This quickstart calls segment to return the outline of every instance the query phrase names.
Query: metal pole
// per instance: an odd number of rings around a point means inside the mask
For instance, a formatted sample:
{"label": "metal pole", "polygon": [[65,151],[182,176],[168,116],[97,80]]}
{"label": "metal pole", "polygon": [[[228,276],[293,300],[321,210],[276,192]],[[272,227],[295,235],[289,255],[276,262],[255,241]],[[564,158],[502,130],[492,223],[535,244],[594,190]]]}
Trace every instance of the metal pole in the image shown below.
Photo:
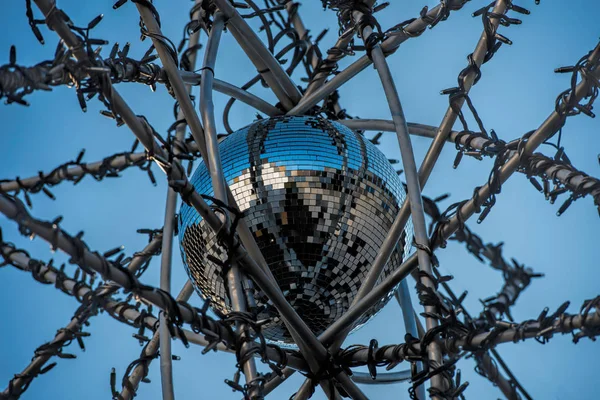
{"label": "metal pole", "polygon": [[227,198],[219,148],[219,144],[217,138],[216,124],[214,116],[214,107],[212,99],[213,82],[216,58],[222,30],[224,29],[224,20],[222,12],[216,12],[205,50],[202,71],[202,84],[200,92],[200,112],[205,130],[205,140],[207,152],[207,158],[205,158],[210,175],[214,192],[214,197],[222,201],[227,204]]}
{"label": "metal pole", "polygon": [[[424,248],[417,248],[418,268],[427,275],[421,277],[421,284],[436,292],[430,257],[427,251],[429,247],[429,241],[424,214],[418,173],[406,122],[395,84],[380,45],[375,45],[371,52],[372,59],[380,77],[389,104],[397,134],[407,185],[407,198],[409,202],[414,229],[415,240],[418,246],[424,246]],[[441,350],[439,344],[433,340],[429,345],[427,350],[428,358],[435,368],[441,367],[443,363]],[[444,391],[444,382],[439,375],[434,375],[431,379],[431,387],[440,391]],[[428,331],[437,327],[438,321],[429,315],[426,319],[426,327]],[[367,39],[372,33],[372,29],[368,26],[363,29],[362,36],[367,46]],[[433,306],[425,306],[425,312],[432,314],[438,310]],[[435,399],[439,396],[431,396]]]}
{"label": "metal pole", "polygon": [[[168,187],[163,231],[164,237],[162,249],[162,254],[160,276],[160,289],[170,293],[171,289],[171,279],[173,240],[176,208],[177,206],[178,195],[172,188]],[[167,323],[166,316],[163,310],[159,315],[159,330],[155,334],[160,346],[160,360],[161,382],[163,399],[168,400],[174,400],[174,394],[172,364],[171,337]],[[184,142],[186,131],[186,124],[180,123],[176,128],[176,133],[174,139],[175,144],[172,149],[174,155],[178,155],[181,151],[177,144]],[[198,44],[200,35],[200,29],[191,35],[188,42],[188,49],[192,48]],[[196,64],[197,52],[193,52],[189,57],[189,62],[192,70]],[[185,113],[180,108],[177,118],[179,120],[185,120]],[[192,85],[186,85],[185,89],[188,96],[191,92]],[[200,13],[197,10],[192,17],[198,18]],[[200,4],[201,0],[196,0],[196,4]],[[185,301],[191,296],[191,291]]]}
{"label": "metal pole", "polygon": [[403,370],[403,371],[387,373],[379,373],[374,380],[368,373],[357,372],[353,372],[352,379],[356,383],[369,385],[388,384],[393,384],[408,381],[411,379],[411,370]]}
{"label": "metal pole", "polygon": [[[405,279],[400,282],[399,288],[395,291],[395,297],[401,309],[406,332],[416,338],[420,338],[417,326],[417,318],[412,305],[410,291],[408,287],[407,279]],[[416,392],[417,398],[422,400],[426,399],[425,385],[424,384],[417,387]],[[417,372],[422,371],[422,362],[417,362]]]}
{"label": "metal pole", "polygon": [[[222,80],[214,78],[213,81],[213,89],[228,96],[232,97],[264,113],[269,116],[274,116],[283,114],[280,110],[259,97],[247,91]],[[201,75],[194,72],[180,70],[179,72],[183,80],[186,84],[197,85],[202,85]]]}
{"label": "metal pole", "polygon": [[[121,393],[122,400],[131,400],[135,395],[140,382],[144,377],[144,365],[138,364],[133,370],[128,379],[133,389],[131,392],[128,386],[123,386]],[[148,356],[155,354],[159,349],[159,342],[163,334],[159,328],[154,334],[151,340],[143,349],[144,354]],[[194,291],[192,283],[188,280],[176,298],[177,301],[188,301]],[[145,368],[149,367],[151,360],[149,360]],[[162,347],[159,353],[162,357]],[[163,398],[164,396],[164,385],[163,387]],[[162,370],[162,358],[161,359],[161,368]],[[163,326],[162,321],[159,326]],[[161,371],[161,381],[163,376]]]}
{"label": "metal pole", "polygon": [[[499,182],[502,184],[516,171],[520,164],[522,159],[530,155],[547,139],[560,129],[564,124],[564,118],[555,110],[529,138],[524,145],[521,152],[513,154],[508,160],[500,169],[498,173]],[[455,232],[460,224],[459,218],[463,221],[472,216],[477,210],[479,206],[474,199],[471,199],[456,211],[457,213],[448,223],[444,224],[440,233],[442,237],[448,237]],[[590,86],[588,79],[583,79],[576,87],[575,91],[571,93],[559,106],[562,112],[572,99],[579,101],[588,94]],[[489,182],[476,191],[476,198],[481,199],[487,199],[491,192]],[[588,59],[588,63],[595,67],[600,57],[600,42],[591,53]],[[592,78],[596,80],[600,78],[600,67],[591,71]]]}
{"label": "metal pole", "polygon": [[[205,52],[202,73],[202,83],[200,95],[200,110],[206,133],[205,138],[208,155],[207,162],[215,197],[224,203],[228,203],[225,179],[223,173],[217,136],[212,97],[213,83],[216,59],[221,34],[224,28],[224,15],[219,11],[215,13]],[[227,274],[228,291],[234,312],[246,312],[246,301],[242,284],[243,277],[236,263],[232,263]],[[250,359],[242,365],[248,389],[248,396],[252,399],[262,399],[262,384],[256,380],[258,376],[254,359]],[[243,324],[237,324],[237,335],[241,335],[246,328]],[[242,352],[252,345],[245,342]],[[226,215],[220,215],[224,224],[226,220]]]}
{"label": "metal pole", "polygon": [[[211,161],[206,147],[206,139],[202,126],[174,61],[169,53],[161,41],[153,38],[152,39],[169,79],[171,85],[192,133],[203,159],[208,163]],[[251,254],[259,263],[265,272],[274,280],[266,262],[244,220],[242,219],[238,225],[239,228],[238,233],[243,244]],[[155,18],[150,9],[140,3],[136,3],[140,15],[150,33],[163,36]],[[227,199],[231,205],[235,205],[236,203],[231,192],[227,186]]]}
{"label": "metal pole", "polygon": [[227,0],[215,0],[215,3],[228,20],[228,25],[232,34],[240,46],[248,56],[280,101],[285,109],[289,110],[293,105],[297,104],[301,97],[299,90],[280,64],[268,50],[263,43],[235,9]]}
{"label": "metal pole", "polygon": [[[341,124],[353,130],[365,130],[389,132],[395,132],[393,121],[380,119],[350,119],[346,120],[337,121]],[[407,122],[409,134],[433,139],[439,128],[429,125]],[[451,131],[451,135],[456,135],[460,132],[455,131]],[[453,142],[449,137],[448,142]]]}

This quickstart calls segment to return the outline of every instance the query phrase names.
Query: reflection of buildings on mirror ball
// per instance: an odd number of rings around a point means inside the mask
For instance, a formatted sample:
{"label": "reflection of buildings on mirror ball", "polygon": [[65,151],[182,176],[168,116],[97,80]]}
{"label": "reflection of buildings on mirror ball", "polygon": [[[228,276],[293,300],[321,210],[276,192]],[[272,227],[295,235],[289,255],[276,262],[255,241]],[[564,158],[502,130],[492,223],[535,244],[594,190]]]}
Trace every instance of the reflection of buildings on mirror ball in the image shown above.
{"label": "reflection of buildings on mirror ball", "polygon": [[[228,136],[220,145],[221,159],[225,178],[283,294],[315,334],[320,334],[348,309],[391,226],[406,194],[396,172],[383,154],[363,136],[339,124],[316,117],[277,117],[259,121]],[[182,204],[179,234],[183,259],[191,279],[202,296],[210,301],[215,312],[225,314],[232,309],[226,289],[223,265],[209,260],[209,254],[225,262],[227,251],[216,243],[215,236],[192,207]],[[254,289],[256,304],[265,308],[258,315],[259,319],[272,318],[263,328],[264,336],[271,340],[291,343],[291,339],[276,310],[259,290]],[[408,224],[380,279],[384,279],[400,265],[412,242],[412,225]],[[199,193],[213,195],[210,176],[205,164],[200,164],[191,181]],[[391,293],[355,324],[362,325],[390,299]]]}

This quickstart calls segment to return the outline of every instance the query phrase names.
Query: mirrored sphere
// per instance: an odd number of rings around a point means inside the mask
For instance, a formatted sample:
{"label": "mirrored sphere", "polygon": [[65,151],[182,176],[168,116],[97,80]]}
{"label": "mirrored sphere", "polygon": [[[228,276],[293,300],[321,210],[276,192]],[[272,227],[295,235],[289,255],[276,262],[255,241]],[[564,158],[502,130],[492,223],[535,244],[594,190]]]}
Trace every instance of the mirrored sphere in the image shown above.
{"label": "mirrored sphere", "polygon": [[[387,159],[368,139],[338,123],[317,117],[289,117],[285,116],[261,120],[230,135],[219,144],[225,178],[266,261],[285,297],[316,335],[320,334],[348,309],[367,274],[405,198],[405,191],[397,174]],[[199,293],[218,314],[227,314],[231,309],[223,264],[214,260],[227,260],[227,251],[218,244],[215,235],[192,207],[183,203],[180,210],[179,231],[181,254],[189,276]],[[292,339],[273,305],[258,288],[253,288],[254,298],[260,310],[258,318],[272,320],[262,328],[266,339],[291,344]],[[412,243],[412,227],[409,223],[383,271],[381,280],[400,266]],[[206,166],[201,163],[190,181],[199,193],[213,196],[210,176]],[[386,304],[391,293],[359,320],[355,326],[362,325]]]}

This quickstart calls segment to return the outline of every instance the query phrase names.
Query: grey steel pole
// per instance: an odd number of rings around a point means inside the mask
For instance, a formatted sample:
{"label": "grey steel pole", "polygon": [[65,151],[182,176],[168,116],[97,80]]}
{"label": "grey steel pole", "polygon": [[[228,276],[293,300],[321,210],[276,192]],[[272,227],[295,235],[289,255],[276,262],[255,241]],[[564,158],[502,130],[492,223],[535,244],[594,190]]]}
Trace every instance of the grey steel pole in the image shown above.
{"label": "grey steel pole", "polygon": [[[177,66],[163,43],[159,39],[151,38],[168,77],[174,93],[188,125],[189,125],[192,135],[199,146],[200,151],[204,160],[207,160],[207,155],[203,145],[205,142],[205,135],[199,118],[189,97],[189,93],[180,75]],[[163,36],[160,28],[151,10],[141,3],[136,3],[136,6],[143,22],[150,34],[155,35]]]}
{"label": "grey steel pole", "polygon": [[[419,259],[419,268],[428,275],[421,279],[421,283],[435,291],[435,285],[432,280],[432,275],[430,257],[425,248],[429,248],[429,241],[422,203],[422,199],[417,170],[407,125],[393,79],[380,45],[376,45],[371,51],[373,62],[380,76],[395,126],[407,182],[408,199],[410,199],[410,207],[413,220],[416,242],[424,248],[417,249],[417,255]],[[361,286],[354,300],[353,304],[372,288],[381,273],[376,271],[372,267],[366,281]],[[442,355],[438,344],[434,340],[429,346],[428,353],[429,359],[434,362],[436,366],[442,366]],[[331,351],[337,351],[350,331],[348,330],[339,335],[331,346]],[[440,376],[436,375],[431,380],[431,386],[443,391],[443,382]],[[360,34],[367,46],[367,39],[373,33],[371,27],[366,26]],[[437,321],[430,316],[426,319],[428,331],[437,326]],[[353,17],[356,24],[364,16],[361,12],[355,11]],[[305,394],[310,386],[306,380],[299,394]],[[435,308],[427,305],[424,310],[431,315],[435,312]]]}
{"label": "grey steel pole", "polygon": [[[133,370],[128,379],[133,389],[131,392],[128,386],[124,385],[120,394],[123,400],[131,400],[135,395],[140,382],[144,377],[144,367],[142,364],[138,364]],[[163,335],[163,334],[159,328],[154,334],[151,340],[144,348],[145,355],[149,356],[155,354],[159,349],[159,342]],[[188,280],[176,298],[177,301],[188,301],[194,291],[192,283]],[[159,354],[162,356],[162,347]],[[163,326],[161,321],[159,326]],[[162,368],[162,358],[161,360],[161,370]],[[147,365],[148,367],[151,361],[151,359]],[[162,370],[161,372],[161,381],[162,379]],[[170,335],[166,336],[170,339]]]}
{"label": "grey steel pole", "polygon": [[[213,81],[213,89],[219,92],[234,98],[270,116],[282,115],[282,111],[259,97],[247,91],[222,80],[214,78]],[[184,83],[194,85],[202,85],[201,74],[189,71],[180,70],[180,74]]]}
{"label": "grey steel pole", "polygon": [[285,109],[289,110],[293,105],[297,104],[301,97],[299,90],[280,64],[268,50],[263,43],[235,9],[227,0],[215,0],[215,3],[227,18],[230,31],[240,46],[257,68],[264,79],[280,101]]}
{"label": "grey steel pole", "polygon": [[[338,121],[339,123],[353,130],[365,130],[389,132],[395,132],[393,121],[380,119],[350,119]],[[409,132],[411,135],[429,138],[434,138],[439,128],[429,125],[408,122],[407,124]],[[460,132],[455,131],[451,131],[451,135],[456,135]],[[448,137],[448,141],[453,143],[454,142]]]}
{"label": "grey steel pole", "polygon": [[[375,45],[371,51],[373,62],[381,79],[385,94],[389,104],[397,134],[407,185],[407,198],[409,202],[414,229],[415,240],[418,246],[417,255],[419,267],[426,275],[421,277],[421,284],[436,292],[429,252],[429,242],[422,201],[421,188],[415,160],[405,118],[395,84],[380,45]],[[443,365],[442,355],[440,347],[435,340],[429,344],[427,352],[429,361],[434,363],[432,367],[437,368]],[[431,387],[441,391],[444,391],[444,383],[439,375],[434,375],[431,379]],[[437,327],[438,321],[429,315],[426,319],[426,327],[428,331]],[[367,46],[367,39],[372,33],[372,29],[368,25],[363,29],[362,36]],[[433,314],[437,309],[433,306],[425,306],[425,312]],[[436,399],[439,396],[431,396]]]}
{"label": "grey steel pole", "polygon": [[211,179],[214,192],[214,197],[222,201],[226,204],[228,202],[220,155],[216,124],[214,116],[214,105],[212,99],[213,83],[216,59],[219,44],[222,31],[224,28],[224,18],[222,13],[219,11],[215,13],[211,31],[206,45],[202,70],[202,83],[200,93],[200,112],[205,130],[205,140],[208,157],[205,159]]}
{"label": "grey steel pole", "polygon": [[[223,173],[217,136],[212,97],[214,73],[217,53],[221,35],[224,28],[224,15],[218,10],[214,15],[213,23],[205,51],[202,72],[202,83],[200,95],[200,110],[206,134],[205,136],[208,155],[207,162],[215,197],[227,205],[228,201],[225,179]],[[241,281],[245,278],[234,261],[227,273],[228,290],[233,310],[237,312],[243,312],[247,309],[245,296]],[[262,386],[257,380],[258,375],[254,359],[249,359],[242,366],[249,392],[248,396],[252,399],[263,399]],[[244,324],[237,324],[237,335],[241,335],[245,328]],[[226,222],[226,215],[221,215],[223,224]],[[246,348],[253,345],[249,343],[244,343]]]}
{"label": "grey steel pole", "polygon": [[[401,309],[405,328],[407,333],[411,334],[414,338],[420,338],[417,326],[417,318],[412,305],[410,291],[408,287],[407,279],[403,279],[400,283],[397,290],[395,292],[395,297]],[[416,392],[417,398],[422,400],[426,399],[425,385],[423,384],[417,387]],[[417,362],[417,372],[422,371],[422,362]]]}
{"label": "grey steel pole", "polygon": [[[175,217],[178,195],[171,187],[168,186],[163,231],[164,237],[162,249],[161,267],[160,274],[160,289],[170,293],[171,291],[171,278],[173,243]],[[159,330],[155,334],[160,346],[160,364],[162,393],[165,400],[172,400],[175,398],[174,394],[172,364],[171,337],[167,323],[166,317],[163,310],[159,316]],[[175,156],[181,152],[177,144],[184,141],[186,133],[186,124],[180,123],[176,128],[176,133],[174,139],[175,145],[172,150]],[[192,48],[198,44],[200,36],[200,29],[191,35],[188,42],[188,49]],[[193,52],[189,57],[189,62],[192,70],[196,64],[197,52]],[[184,111],[180,108],[177,118],[179,120],[185,119]],[[185,89],[188,96],[191,92],[192,85],[186,85]],[[192,17],[199,18],[200,12],[196,11]],[[185,302],[191,295],[191,291],[187,296],[184,300]],[[196,4],[200,4],[202,0],[196,0]],[[189,287],[191,285],[188,280]]]}
{"label": "grey steel pole", "polygon": [[385,373],[378,373],[376,378],[374,379],[367,373],[357,372],[353,372],[352,379],[356,383],[369,385],[386,384],[392,384],[409,381],[411,378],[411,370],[402,370],[404,371]]}
{"label": "grey steel pole", "polygon": [[[178,195],[172,188],[168,187],[167,194],[163,233],[164,237],[162,245],[160,276],[160,289],[170,293],[171,289],[171,274],[173,241],[175,217]],[[163,310],[159,315],[159,320],[160,362],[161,378],[163,399],[168,400],[174,399],[174,393],[172,371],[171,336],[167,324],[166,317]],[[185,134],[185,127],[181,130],[177,129],[176,140],[182,140]]]}
{"label": "grey steel pole", "polygon": [[[39,369],[53,356],[48,353],[43,353],[39,355],[36,354],[29,365],[25,368],[13,382],[13,388],[12,393],[18,395],[21,388],[24,382],[24,377],[28,376]],[[127,267],[128,270],[134,273],[143,265],[160,246],[162,241],[162,235],[157,235],[138,255],[133,257]],[[75,332],[87,321],[96,314],[92,313],[84,319],[73,317],[69,324],[65,327],[64,331],[60,331],[51,342],[53,343],[59,343],[66,339],[69,332]],[[11,249],[5,246],[0,246],[0,253],[6,255],[10,254],[8,257],[23,270],[29,270],[30,260],[24,253],[18,252],[10,252]],[[80,299],[84,298],[85,294],[92,291],[90,287],[81,287],[75,294],[75,281],[63,280],[63,284],[67,290],[73,293],[73,295]],[[50,270],[44,271],[40,270],[40,273],[48,282],[55,283],[58,278],[57,274]],[[114,293],[118,288],[108,289],[102,287],[95,290],[97,294],[104,297],[107,297]],[[8,395],[10,389],[6,388],[1,394]]]}
{"label": "grey steel pole", "polygon": [[[174,91],[176,97],[184,114],[203,159],[208,163],[209,157],[206,146],[206,140],[204,132],[198,116],[190,99],[180,74],[175,63],[161,41],[152,39]],[[239,228],[238,233],[242,242],[249,252],[258,262],[268,276],[272,277],[272,274],[243,218],[238,225]],[[140,15],[149,32],[162,36],[162,33],[152,12],[145,6],[139,3],[136,3]],[[235,205],[235,200],[227,186],[227,197],[230,204]]]}

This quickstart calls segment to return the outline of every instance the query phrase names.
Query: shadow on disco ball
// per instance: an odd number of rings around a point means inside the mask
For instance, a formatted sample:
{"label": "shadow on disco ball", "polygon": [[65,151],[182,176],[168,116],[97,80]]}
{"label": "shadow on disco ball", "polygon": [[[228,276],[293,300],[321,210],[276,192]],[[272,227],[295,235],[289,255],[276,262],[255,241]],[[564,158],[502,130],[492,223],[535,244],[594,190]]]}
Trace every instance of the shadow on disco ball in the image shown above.
{"label": "shadow on disco ball", "polygon": [[[286,117],[261,120],[228,136],[220,145],[221,157],[225,178],[266,261],[285,297],[317,336],[347,311],[378,252],[406,196],[402,183],[386,156],[361,135],[340,124],[317,117]],[[216,314],[226,314],[232,310],[225,284],[226,272],[222,264],[210,259],[227,260],[227,252],[217,241],[215,236],[193,207],[181,204],[179,233],[182,258],[188,274],[202,298],[209,301]],[[268,340],[287,345],[294,343],[274,306],[259,289],[252,290],[259,310],[258,319],[271,319],[263,328],[263,334]],[[409,221],[380,278],[385,278],[401,265],[410,249],[412,241],[412,225]],[[212,196],[213,192],[209,173],[205,164],[200,164],[190,180],[199,193]],[[362,326],[386,304],[392,296],[391,292],[355,323],[355,328]]]}

